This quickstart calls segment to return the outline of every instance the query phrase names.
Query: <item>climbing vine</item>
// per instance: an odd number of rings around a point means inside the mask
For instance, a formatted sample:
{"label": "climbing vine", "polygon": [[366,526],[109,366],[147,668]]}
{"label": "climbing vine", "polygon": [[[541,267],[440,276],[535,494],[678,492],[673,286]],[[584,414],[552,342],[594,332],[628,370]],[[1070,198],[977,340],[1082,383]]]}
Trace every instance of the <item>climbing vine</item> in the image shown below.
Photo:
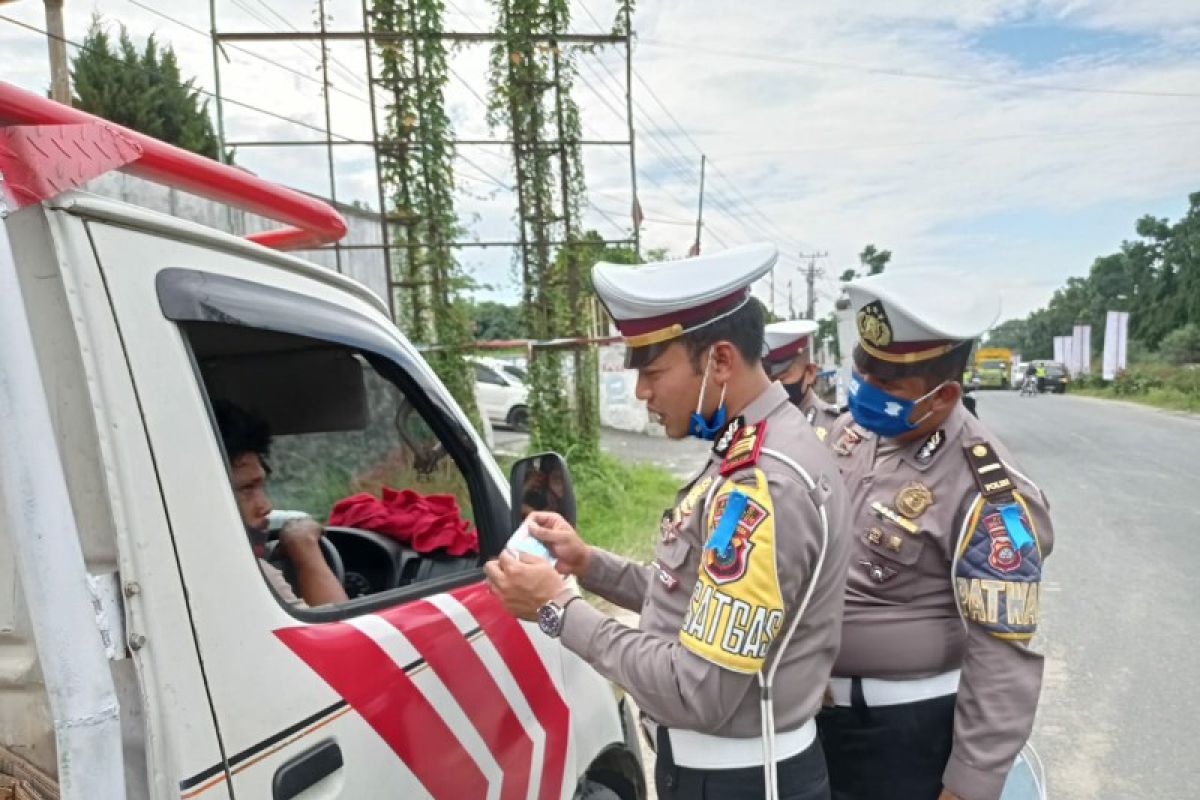
{"label": "climbing vine", "polygon": [[[582,160],[579,111],[570,94],[575,77],[574,53],[555,38],[568,31],[570,17],[569,0],[494,0],[502,39],[491,49],[488,123],[495,129],[507,129],[512,142],[517,194],[523,319],[530,338],[542,340],[566,337],[583,337],[592,333],[591,287],[580,246],[580,224],[586,189]],[[559,450],[577,459],[587,459],[598,453],[599,433],[597,354],[595,348],[535,349],[530,361],[531,448]],[[568,397],[568,379],[574,390]]]}
{"label": "climbing vine", "polygon": [[473,340],[471,322],[461,295],[472,286],[454,256],[450,245],[462,234],[454,206],[454,130],[445,108],[445,86],[448,76],[446,47],[442,38],[444,6],[442,0],[373,0],[369,19],[374,31],[412,34],[403,40],[374,40],[382,66],[377,79],[387,94],[385,123],[387,136],[379,145],[381,174],[389,206],[385,211],[392,226],[393,260],[389,265],[400,291],[394,299],[400,328],[415,342],[439,345],[428,355],[432,367],[477,425],[473,372],[464,357],[463,348]]}

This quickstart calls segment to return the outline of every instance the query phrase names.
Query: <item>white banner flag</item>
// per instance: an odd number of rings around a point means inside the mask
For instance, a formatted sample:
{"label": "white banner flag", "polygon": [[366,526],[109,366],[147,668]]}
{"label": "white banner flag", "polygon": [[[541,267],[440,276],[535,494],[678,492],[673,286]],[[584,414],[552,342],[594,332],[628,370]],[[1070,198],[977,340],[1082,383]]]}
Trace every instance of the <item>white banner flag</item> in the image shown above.
{"label": "white banner flag", "polygon": [[1066,364],[1065,347],[1065,339],[1068,337],[1055,336],[1053,340],[1053,347],[1054,353],[1053,360],[1062,363]]}
{"label": "white banner flag", "polygon": [[1073,375],[1090,374],[1091,348],[1091,325],[1082,324],[1074,327],[1073,340],[1075,344],[1074,354],[1076,363],[1070,367]]}
{"label": "white banner flag", "polygon": [[1127,367],[1126,358],[1128,327],[1128,312],[1114,311],[1108,311],[1106,321],[1102,375],[1105,380],[1113,380],[1119,372],[1123,371]]}

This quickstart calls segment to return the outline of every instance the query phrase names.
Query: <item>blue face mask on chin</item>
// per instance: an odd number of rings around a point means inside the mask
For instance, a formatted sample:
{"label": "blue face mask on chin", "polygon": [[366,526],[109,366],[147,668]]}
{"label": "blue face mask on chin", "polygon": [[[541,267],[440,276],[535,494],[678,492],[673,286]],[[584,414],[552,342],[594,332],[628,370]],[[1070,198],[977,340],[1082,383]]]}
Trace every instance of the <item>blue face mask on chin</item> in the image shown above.
{"label": "blue face mask on chin", "polygon": [[722,403],[710,419],[706,420],[700,412],[693,412],[689,418],[688,435],[707,441],[713,440],[725,424],[727,416],[726,407]]}
{"label": "blue face mask on chin", "polygon": [[708,361],[706,365],[696,411],[691,414],[688,425],[688,435],[707,441],[712,441],[725,425],[727,418],[727,409],[725,405],[725,397],[726,387],[722,386],[721,396],[719,402],[718,407],[711,418],[706,419],[702,412],[703,402],[710,368],[712,361],[712,354],[710,349]]}
{"label": "blue face mask on chin", "polygon": [[913,423],[908,420],[916,404],[936,393],[946,383],[944,382],[915,400],[910,400],[893,395],[865,381],[857,371],[853,371],[849,389],[848,406],[855,421],[864,428],[883,437],[892,438],[916,429],[932,410]]}

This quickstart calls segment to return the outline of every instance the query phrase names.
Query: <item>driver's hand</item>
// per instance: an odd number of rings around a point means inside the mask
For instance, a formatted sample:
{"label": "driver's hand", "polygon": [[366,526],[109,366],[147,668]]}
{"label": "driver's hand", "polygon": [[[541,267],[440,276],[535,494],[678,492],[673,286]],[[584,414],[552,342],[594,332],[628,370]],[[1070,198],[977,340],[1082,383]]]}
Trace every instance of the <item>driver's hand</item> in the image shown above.
{"label": "driver's hand", "polygon": [[525,521],[530,534],[548,548],[557,561],[555,567],[561,574],[581,576],[585,574],[590,560],[592,548],[583,541],[571,525],[560,514],[546,511],[535,511],[528,516]]}
{"label": "driver's hand", "polygon": [[285,556],[294,562],[299,562],[309,558],[324,559],[320,546],[320,540],[324,534],[324,528],[311,516],[287,521],[280,530],[279,537],[279,546]]}

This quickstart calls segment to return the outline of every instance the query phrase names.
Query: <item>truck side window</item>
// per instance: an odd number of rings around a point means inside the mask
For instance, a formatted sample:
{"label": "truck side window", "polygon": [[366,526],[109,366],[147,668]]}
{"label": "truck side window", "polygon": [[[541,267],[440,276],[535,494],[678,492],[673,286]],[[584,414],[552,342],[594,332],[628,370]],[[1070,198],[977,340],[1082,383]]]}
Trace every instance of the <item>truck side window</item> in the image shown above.
{"label": "truck side window", "polygon": [[[215,323],[193,323],[183,326],[215,417],[250,547],[263,562],[264,577],[284,602],[317,606],[395,590],[474,569],[479,565],[479,542],[469,480],[416,402],[389,377],[388,362],[353,348],[297,336]],[[327,568],[344,590],[344,596],[317,593],[299,577],[316,541],[321,555],[307,563],[319,572]],[[259,432],[249,445],[230,435],[232,428]]]}

